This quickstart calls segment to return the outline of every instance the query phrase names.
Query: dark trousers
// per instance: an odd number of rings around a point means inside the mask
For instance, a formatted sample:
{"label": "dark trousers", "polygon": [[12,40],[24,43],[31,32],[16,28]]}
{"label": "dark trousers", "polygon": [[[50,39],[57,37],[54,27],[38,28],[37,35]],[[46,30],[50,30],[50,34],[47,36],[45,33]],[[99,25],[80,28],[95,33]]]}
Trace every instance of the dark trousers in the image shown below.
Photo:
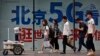
{"label": "dark trousers", "polygon": [[50,42],[52,46],[56,49],[59,49],[58,38],[52,38]]}
{"label": "dark trousers", "polygon": [[86,44],[84,42],[85,34],[80,33],[79,40],[79,47],[78,51],[80,51],[82,47],[82,44],[87,50]]}
{"label": "dark trousers", "polygon": [[92,49],[95,53],[95,47],[93,42],[93,38],[92,34],[88,34],[87,41],[86,40],[87,49],[89,50]]}
{"label": "dark trousers", "polygon": [[19,37],[18,39],[19,34],[17,33],[15,33],[15,41],[19,41]]}
{"label": "dark trousers", "polygon": [[72,48],[72,49],[76,48],[67,42],[68,40],[66,35],[64,35],[63,38],[63,52],[66,53],[66,45]]}

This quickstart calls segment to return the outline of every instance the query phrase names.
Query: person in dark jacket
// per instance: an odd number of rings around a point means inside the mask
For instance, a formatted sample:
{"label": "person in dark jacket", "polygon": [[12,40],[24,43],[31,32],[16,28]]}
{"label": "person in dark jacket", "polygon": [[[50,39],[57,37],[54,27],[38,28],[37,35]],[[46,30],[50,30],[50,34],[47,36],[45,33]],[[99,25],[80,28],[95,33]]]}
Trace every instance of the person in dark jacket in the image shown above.
{"label": "person in dark jacket", "polygon": [[79,23],[79,30],[78,28],[79,32],[79,47],[78,51],[79,53],[83,45],[87,50],[86,44],[84,43],[84,39],[88,29],[87,25],[79,18],[78,19],[77,17],[76,22]]}
{"label": "person in dark jacket", "polygon": [[60,31],[58,27],[58,23],[56,19],[53,20],[53,25],[52,32],[50,33],[52,37],[51,38],[51,44],[55,50],[53,51],[56,52],[59,50],[59,45],[58,40]]}

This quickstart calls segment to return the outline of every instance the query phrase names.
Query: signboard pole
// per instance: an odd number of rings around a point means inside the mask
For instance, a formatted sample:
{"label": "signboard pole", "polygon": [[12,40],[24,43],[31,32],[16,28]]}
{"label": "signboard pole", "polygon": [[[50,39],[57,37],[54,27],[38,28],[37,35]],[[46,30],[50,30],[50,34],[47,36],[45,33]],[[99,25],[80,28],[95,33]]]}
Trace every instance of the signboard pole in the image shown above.
{"label": "signboard pole", "polygon": [[[75,45],[75,0],[73,0],[73,16],[74,22],[73,23],[74,35],[74,47]],[[75,53],[75,50],[74,51]]]}
{"label": "signboard pole", "polygon": [[35,38],[34,40],[35,36],[34,38],[35,34],[34,36],[35,28],[35,23],[34,25],[35,15],[34,13],[35,9],[35,0],[33,0],[33,51],[35,51]]}
{"label": "signboard pole", "polygon": [[9,27],[8,30],[8,40],[10,40],[9,35]]}

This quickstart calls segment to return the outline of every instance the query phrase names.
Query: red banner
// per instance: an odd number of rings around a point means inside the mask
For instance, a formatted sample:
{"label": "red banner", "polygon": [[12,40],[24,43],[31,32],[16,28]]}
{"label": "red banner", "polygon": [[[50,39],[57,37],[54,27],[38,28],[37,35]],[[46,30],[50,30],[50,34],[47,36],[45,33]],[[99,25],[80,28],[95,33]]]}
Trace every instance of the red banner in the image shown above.
{"label": "red banner", "polygon": [[[20,38],[19,36],[20,41],[28,42],[32,42],[32,35],[33,31],[32,28],[21,28],[20,31]],[[34,39],[41,39],[42,37],[42,32],[39,28],[39,30],[35,30],[34,33]],[[78,36],[79,38],[78,29],[75,29],[75,38],[74,35],[74,30],[72,30],[73,36],[73,40],[74,38],[77,42]],[[100,31],[96,30],[95,35],[95,40],[98,41],[100,40]],[[62,36],[62,33],[59,38],[60,39],[64,38]]]}

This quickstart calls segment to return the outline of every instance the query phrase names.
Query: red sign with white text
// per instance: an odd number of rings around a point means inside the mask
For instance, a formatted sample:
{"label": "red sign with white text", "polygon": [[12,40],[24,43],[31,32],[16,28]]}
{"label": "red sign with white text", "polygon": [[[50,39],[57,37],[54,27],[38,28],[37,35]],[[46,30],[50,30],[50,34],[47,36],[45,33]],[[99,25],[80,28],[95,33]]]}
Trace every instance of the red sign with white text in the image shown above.
{"label": "red sign with white text", "polygon": [[[32,35],[33,31],[32,28],[21,28],[20,30],[21,34],[20,32],[20,38],[19,36],[20,41],[28,42],[32,42]],[[39,28],[39,30],[35,30],[34,33],[34,39],[41,39],[42,37],[42,32]],[[95,37],[94,37],[96,41],[99,41],[100,39],[100,31],[96,30],[95,35]],[[76,41],[77,41],[77,40],[79,36],[78,32],[77,34],[78,30],[79,29],[75,29],[75,38],[74,35],[74,31],[72,29],[73,37]],[[61,36],[58,38],[61,39],[63,38],[61,33]]]}

